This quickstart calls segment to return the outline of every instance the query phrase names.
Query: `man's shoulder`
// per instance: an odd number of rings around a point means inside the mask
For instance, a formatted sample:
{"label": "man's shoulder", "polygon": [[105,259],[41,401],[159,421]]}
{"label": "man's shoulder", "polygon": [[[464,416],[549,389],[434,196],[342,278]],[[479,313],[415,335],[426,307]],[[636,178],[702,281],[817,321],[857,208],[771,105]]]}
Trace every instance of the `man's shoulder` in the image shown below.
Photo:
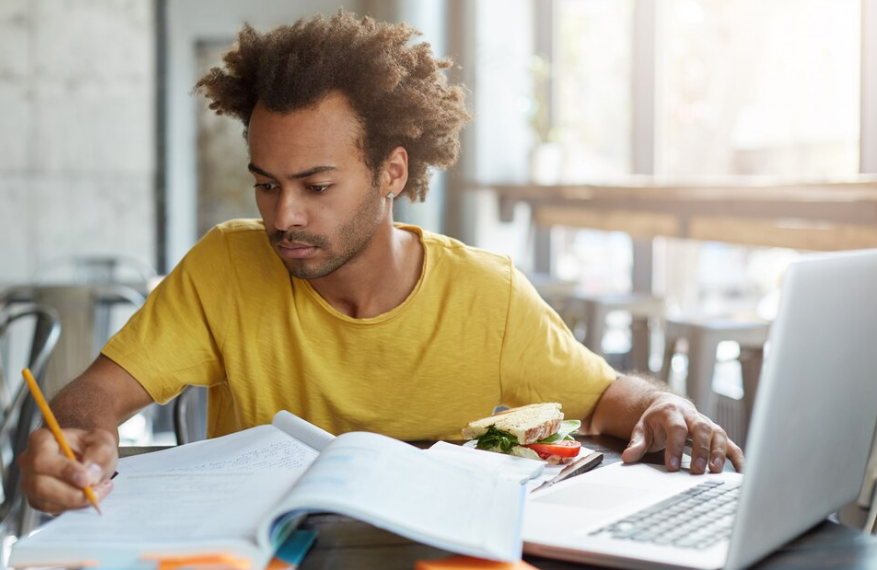
{"label": "man's shoulder", "polygon": [[447,271],[452,273],[465,272],[470,279],[479,277],[500,279],[505,282],[509,279],[513,264],[509,257],[471,246],[451,237],[421,229],[423,243],[426,249],[427,255],[432,257],[433,267],[442,271]]}
{"label": "man's shoulder", "polygon": [[187,265],[192,268],[205,267],[212,270],[229,264],[233,266],[244,265],[253,267],[263,262],[259,260],[272,261],[271,248],[265,232],[263,222],[257,219],[235,219],[217,225],[207,232],[189,252],[186,257]]}
{"label": "man's shoulder", "polygon": [[241,239],[247,239],[254,236],[262,238],[265,234],[265,227],[262,219],[233,219],[214,226],[213,230],[227,237],[233,237]]}
{"label": "man's shoulder", "polygon": [[230,248],[235,249],[242,248],[263,248],[267,241],[264,225],[261,219],[235,219],[218,224],[205,234],[196,247],[201,249]]}

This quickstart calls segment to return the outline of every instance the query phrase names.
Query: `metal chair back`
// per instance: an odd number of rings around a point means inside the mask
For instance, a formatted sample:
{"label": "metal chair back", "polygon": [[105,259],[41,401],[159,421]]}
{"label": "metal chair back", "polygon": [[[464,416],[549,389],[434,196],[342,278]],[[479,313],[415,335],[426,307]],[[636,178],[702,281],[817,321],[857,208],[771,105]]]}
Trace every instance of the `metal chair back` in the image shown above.
{"label": "metal chair back", "polygon": [[[3,395],[2,416],[0,420],[0,453],[1,457],[3,501],[0,505],[0,522],[6,535],[20,536],[29,532],[36,523],[35,512],[28,506],[20,489],[20,472],[17,461],[26,448],[30,432],[39,424],[40,414],[24,382],[15,374],[6,371],[0,362],[0,391]],[[42,387],[45,383],[47,363],[60,337],[61,327],[59,314],[53,309],[35,304],[17,304],[0,307],[0,339],[9,335],[14,327],[28,319],[33,320],[33,333],[27,364]],[[11,378],[18,378],[15,383]]]}
{"label": "metal chair back", "polygon": [[173,408],[174,430],[178,446],[206,438],[206,389],[188,385],[174,401]]}

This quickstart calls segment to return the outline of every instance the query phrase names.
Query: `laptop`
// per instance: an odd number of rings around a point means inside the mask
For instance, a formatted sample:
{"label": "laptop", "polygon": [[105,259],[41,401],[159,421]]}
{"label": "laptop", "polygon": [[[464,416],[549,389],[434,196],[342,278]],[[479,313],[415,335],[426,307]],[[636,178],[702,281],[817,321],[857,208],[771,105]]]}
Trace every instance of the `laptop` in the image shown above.
{"label": "laptop", "polygon": [[[807,257],[789,266],[784,280],[778,316],[772,326],[748,434],[745,475],[731,472],[695,476],[686,471],[670,473],[660,466],[614,464],[568,480],[531,495],[526,508],[523,529],[524,551],[534,555],[622,568],[662,568],[737,569],[747,567],[815,525],[859,495],[877,418],[877,249]],[[694,512],[694,521],[679,520]]]}

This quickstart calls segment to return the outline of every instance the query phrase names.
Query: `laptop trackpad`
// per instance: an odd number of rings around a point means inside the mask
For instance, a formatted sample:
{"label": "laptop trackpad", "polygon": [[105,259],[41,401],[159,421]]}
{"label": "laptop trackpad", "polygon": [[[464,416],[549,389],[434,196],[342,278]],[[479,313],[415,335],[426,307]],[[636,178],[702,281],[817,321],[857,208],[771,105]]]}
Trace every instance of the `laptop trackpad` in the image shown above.
{"label": "laptop trackpad", "polygon": [[624,487],[594,483],[586,484],[572,485],[564,489],[533,499],[534,502],[549,504],[554,504],[567,507],[576,507],[591,510],[617,509],[622,504],[648,493],[647,489],[632,487]]}

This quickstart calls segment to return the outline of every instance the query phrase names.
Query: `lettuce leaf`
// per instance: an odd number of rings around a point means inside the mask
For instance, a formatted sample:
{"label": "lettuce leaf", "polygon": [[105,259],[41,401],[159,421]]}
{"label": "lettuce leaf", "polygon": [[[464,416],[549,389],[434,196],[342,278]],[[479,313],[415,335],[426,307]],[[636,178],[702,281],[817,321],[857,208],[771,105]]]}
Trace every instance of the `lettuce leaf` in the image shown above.
{"label": "lettuce leaf", "polygon": [[580,420],[564,420],[556,433],[535,443],[547,443],[545,444],[555,443],[564,440],[574,440],[573,434],[578,431],[581,425]]}
{"label": "lettuce leaf", "polygon": [[521,457],[533,460],[542,460],[537,453],[528,447],[517,445],[511,449],[510,454],[518,457]]}
{"label": "lettuce leaf", "polygon": [[514,446],[518,445],[517,437],[498,429],[493,425],[488,428],[486,433],[477,439],[476,447],[480,449],[491,450],[498,448],[504,453],[508,454]]}

